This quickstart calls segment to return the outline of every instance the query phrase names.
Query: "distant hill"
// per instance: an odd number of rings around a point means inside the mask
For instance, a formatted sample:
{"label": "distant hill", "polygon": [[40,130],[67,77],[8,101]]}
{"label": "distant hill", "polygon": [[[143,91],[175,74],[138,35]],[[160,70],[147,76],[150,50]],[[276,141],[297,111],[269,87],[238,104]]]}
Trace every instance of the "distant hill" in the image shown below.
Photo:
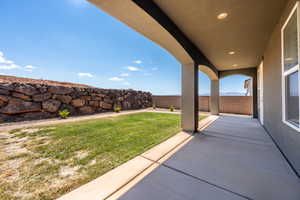
{"label": "distant hill", "polygon": [[[245,93],[241,92],[222,92],[221,91],[220,96],[245,96]],[[204,94],[200,94],[200,96],[210,96],[210,94],[206,93],[202,93]]]}
{"label": "distant hill", "polygon": [[221,92],[220,95],[223,96],[245,96],[245,93],[239,92]]}
{"label": "distant hill", "polygon": [[21,77],[11,76],[4,75],[0,75],[0,83],[14,82],[23,83],[41,84],[51,85],[56,86],[76,87],[85,88],[94,88],[94,87],[87,85],[83,84],[79,84],[66,82],[62,82],[49,80],[35,79]]}

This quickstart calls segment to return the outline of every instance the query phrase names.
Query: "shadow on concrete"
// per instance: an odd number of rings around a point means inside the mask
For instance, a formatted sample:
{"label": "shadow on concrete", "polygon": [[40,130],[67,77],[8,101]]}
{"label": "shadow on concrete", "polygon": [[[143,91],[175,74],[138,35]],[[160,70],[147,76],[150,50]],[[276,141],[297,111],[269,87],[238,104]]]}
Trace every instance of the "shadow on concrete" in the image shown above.
{"label": "shadow on concrete", "polygon": [[181,200],[185,199],[192,200],[221,200],[249,199],[262,200],[280,200],[284,199],[295,200],[300,200],[300,181],[294,173],[269,136],[261,126],[256,119],[232,116],[222,116],[211,125],[193,138],[190,142],[125,194],[119,199],[126,200],[161,200]]}

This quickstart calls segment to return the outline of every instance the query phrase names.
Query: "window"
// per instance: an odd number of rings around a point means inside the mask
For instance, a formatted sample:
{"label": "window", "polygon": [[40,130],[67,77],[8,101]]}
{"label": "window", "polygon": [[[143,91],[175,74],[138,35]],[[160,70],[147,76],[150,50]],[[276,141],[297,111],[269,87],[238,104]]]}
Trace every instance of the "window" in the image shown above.
{"label": "window", "polygon": [[299,110],[300,106],[299,97],[299,32],[298,27],[299,3],[297,2],[286,22],[282,28],[281,33],[282,31],[282,86],[283,118],[283,122],[296,130],[300,131],[299,124]]}
{"label": "window", "polygon": [[299,77],[298,72],[294,72],[291,74],[286,76],[286,120],[291,123],[298,127],[299,127],[299,90],[298,83],[299,85],[298,78]]}

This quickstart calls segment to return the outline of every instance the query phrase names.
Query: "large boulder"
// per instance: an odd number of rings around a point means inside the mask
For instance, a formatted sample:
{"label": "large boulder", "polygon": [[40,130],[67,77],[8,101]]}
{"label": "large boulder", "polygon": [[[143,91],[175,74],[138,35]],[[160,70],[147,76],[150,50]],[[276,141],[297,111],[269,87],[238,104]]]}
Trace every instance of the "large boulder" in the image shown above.
{"label": "large boulder", "polygon": [[102,101],[103,99],[103,97],[95,96],[91,96],[91,99],[94,101]]}
{"label": "large boulder", "polygon": [[69,87],[59,86],[50,86],[48,91],[54,94],[57,94],[62,95],[69,94],[73,92],[73,88]]}
{"label": "large boulder", "polygon": [[104,102],[100,102],[100,107],[104,109],[108,110],[112,109],[113,105],[109,103]]}
{"label": "large boulder", "polygon": [[93,93],[91,94],[92,98],[93,96],[96,97],[100,97],[104,98],[106,95],[103,94]]}
{"label": "large boulder", "polygon": [[65,104],[69,104],[72,100],[72,97],[68,95],[54,95],[53,98],[54,99],[58,100]]}
{"label": "large boulder", "polygon": [[13,117],[9,115],[5,114],[0,114],[0,122],[6,122],[14,120],[13,119]]}
{"label": "large boulder", "polygon": [[0,85],[0,89],[7,90],[11,91],[12,90],[15,88],[13,83],[1,83]]}
{"label": "large boulder", "polygon": [[23,84],[25,85],[19,85],[14,89],[15,91],[26,95],[31,96],[38,93],[38,90],[32,86],[27,84]]}
{"label": "large boulder", "polygon": [[31,100],[30,96],[28,96],[24,94],[16,92],[13,92],[12,95],[14,97],[19,98],[26,101],[30,101]]}
{"label": "large boulder", "polygon": [[0,87],[0,94],[5,95],[9,95],[10,91],[9,93],[9,90],[1,89]]}
{"label": "large boulder", "polygon": [[41,94],[42,93],[46,93],[48,91],[47,86],[42,86],[38,88]]}
{"label": "large boulder", "polygon": [[0,107],[3,107],[6,103],[4,101],[0,100]]}
{"label": "large boulder", "polygon": [[122,103],[122,107],[124,110],[131,109],[131,105],[130,102],[127,101],[123,101]]}
{"label": "large boulder", "polygon": [[105,97],[104,100],[105,103],[112,104],[113,102],[113,100],[111,98],[107,97]]}
{"label": "large boulder", "polygon": [[10,98],[9,96],[1,95],[0,96],[0,100],[2,100],[4,102],[8,102]]}
{"label": "large boulder", "polygon": [[79,110],[80,113],[83,114],[91,114],[95,112],[93,108],[89,106],[83,106],[85,107],[80,107]]}
{"label": "large boulder", "polygon": [[53,113],[57,112],[61,104],[61,102],[56,100],[50,99],[52,100],[49,100],[45,102],[43,102],[42,106],[44,111],[50,112]]}
{"label": "large boulder", "polygon": [[55,117],[55,114],[50,113],[46,112],[31,112],[29,113],[25,113],[20,116],[21,117],[27,119],[44,119],[48,118]]}
{"label": "large boulder", "polygon": [[99,101],[89,101],[89,105],[93,107],[99,107]]}
{"label": "large boulder", "polygon": [[105,96],[105,94],[101,94],[93,93],[91,95],[91,99],[94,101],[102,101]]}
{"label": "large boulder", "polygon": [[79,98],[87,101],[92,99],[92,97],[90,96],[82,96]]}
{"label": "large boulder", "polygon": [[42,102],[47,100],[51,98],[52,96],[52,94],[50,93],[42,93],[44,94],[39,94],[35,95],[32,97],[34,101],[38,102]]}
{"label": "large boulder", "polygon": [[7,114],[17,114],[29,112],[34,112],[41,111],[41,105],[38,103],[24,101],[20,99],[12,98],[11,98],[6,106],[0,109],[0,113]]}
{"label": "large boulder", "polygon": [[76,99],[72,100],[71,104],[75,107],[81,107],[85,105],[85,100],[81,99]]}

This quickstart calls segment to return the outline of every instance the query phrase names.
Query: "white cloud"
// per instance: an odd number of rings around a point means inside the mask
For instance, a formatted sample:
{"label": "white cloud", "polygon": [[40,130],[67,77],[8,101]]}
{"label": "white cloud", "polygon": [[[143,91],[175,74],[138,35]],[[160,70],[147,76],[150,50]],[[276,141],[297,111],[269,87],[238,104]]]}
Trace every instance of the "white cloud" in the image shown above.
{"label": "white cloud", "polygon": [[4,57],[4,53],[0,51],[0,63],[3,64],[9,64],[10,65],[14,63],[13,61],[9,60],[8,60]]}
{"label": "white cloud", "polygon": [[159,69],[155,67],[151,69],[153,70],[154,71],[158,70]]}
{"label": "white cloud", "polygon": [[34,69],[37,68],[31,65],[27,65],[26,67],[25,65],[25,69]]}
{"label": "white cloud", "polygon": [[10,60],[6,60],[6,64],[14,64],[14,62]]}
{"label": "white cloud", "polygon": [[14,63],[14,61],[6,59],[3,52],[1,50],[0,52],[0,69],[3,70],[7,70],[20,69],[24,69],[26,71],[31,72],[37,67],[35,67],[31,65],[26,65],[25,67],[21,67],[21,66]]}
{"label": "white cloud", "polygon": [[113,77],[108,80],[113,81],[123,81],[125,79],[117,77]]}
{"label": "white cloud", "polygon": [[136,67],[132,66],[128,66],[127,69],[130,71],[140,71],[140,69]]}
{"label": "white cloud", "polygon": [[125,81],[123,84],[128,86],[131,85],[129,82]]}
{"label": "white cloud", "polygon": [[118,76],[124,77],[128,77],[130,75],[127,73],[123,73]]}
{"label": "white cloud", "polygon": [[136,60],[134,61],[133,62],[133,63],[138,64],[142,64],[142,61],[140,60]]}
{"label": "white cloud", "polygon": [[94,77],[91,73],[79,72],[81,73],[76,74],[80,77],[88,77],[90,78]]}
{"label": "white cloud", "polygon": [[67,1],[76,6],[85,6],[89,3],[85,0],[69,0]]}
{"label": "white cloud", "polygon": [[6,63],[6,59],[2,56],[0,56],[0,63]]}
{"label": "white cloud", "polygon": [[35,67],[31,65],[27,65],[23,68],[25,68],[25,71],[31,72],[37,67]]}
{"label": "white cloud", "polygon": [[0,69],[7,70],[18,69],[22,68],[21,67],[15,64],[10,64],[12,65],[0,65]]}

